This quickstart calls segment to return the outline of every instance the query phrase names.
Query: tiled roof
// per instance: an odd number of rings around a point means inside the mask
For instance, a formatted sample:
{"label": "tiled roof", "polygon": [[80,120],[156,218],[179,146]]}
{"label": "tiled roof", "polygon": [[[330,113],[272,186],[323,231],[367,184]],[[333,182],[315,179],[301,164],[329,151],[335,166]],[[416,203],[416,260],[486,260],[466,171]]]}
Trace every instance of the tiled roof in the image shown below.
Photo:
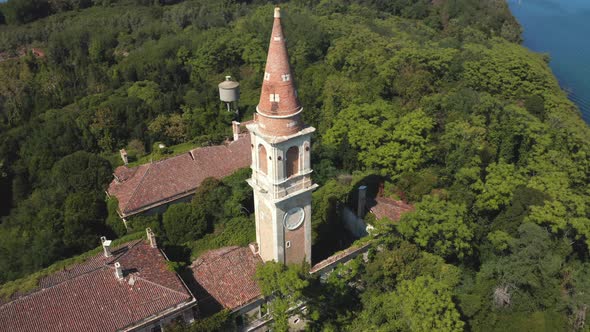
{"label": "tiled roof", "polygon": [[[39,288],[25,295],[21,294],[9,302],[0,305],[0,327],[7,331],[76,331],[93,332],[116,331],[132,327],[147,318],[151,318],[169,310],[189,305],[194,299],[177,275],[167,269],[165,257],[159,249],[151,247],[142,241],[135,241],[124,245],[115,250],[112,257],[107,258],[101,253],[85,261],[43,278],[39,281]],[[124,279],[120,280],[115,275],[114,262],[120,262],[125,274]]]}
{"label": "tiled roof", "polygon": [[[275,8],[275,13],[269,46],[265,70],[265,76],[262,84],[261,95],[258,106],[258,111],[268,115],[279,115],[283,116],[295,113],[301,108],[295,89],[295,85],[291,73],[285,37],[282,30],[279,8]],[[279,99],[275,101],[270,100],[270,94],[279,94]]]}
{"label": "tiled roof", "polygon": [[237,309],[251,302],[261,296],[261,292],[255,279],[255,274],[257,265],[263,263],[258,255],[254,255],[249,248],[232,246],[206,252],[193,262],[191,266],[195,280],[215,301],[225,308],[230,310]]}
{"label": "tiled roof", "polygon": [[251,161],[250,134],[242,134],[238,140],[225,145],[196,148],[187,153],[170,158],[130,168],[126,166],[120,166],[114,171],[115,178],[108,187],[108,194],[117,197],[119,204],[119,211],[124,216],[129,216],[188,195],[193,193],[203,180],[209,177],[221,178],[230,175],[238,169],[249,166]]}
{"label": "tiled roof", "polygon": [[293,134],[297,132],[301,129],[301,123],[300,118],[297,114],[302,110],[297,94],[294,79],[290,67],[285,35],[283,33],[281,22],[280,8],[275,8],[273,25],[260,97],[257,107],[257,113],[263,117],[256,117],[260,123],[261,129],[263,133],[273,136],[283,136]]}
{"label": "tiled roof", "polygon": [[375,216],[378,220],[386,217],[392,221],[396,222],[400,220],[402,214],[413,210],[415,208],[413,206],[400,200],[394,200],[390,198],[384,197],[375,197],[375,204],[370,210]]}

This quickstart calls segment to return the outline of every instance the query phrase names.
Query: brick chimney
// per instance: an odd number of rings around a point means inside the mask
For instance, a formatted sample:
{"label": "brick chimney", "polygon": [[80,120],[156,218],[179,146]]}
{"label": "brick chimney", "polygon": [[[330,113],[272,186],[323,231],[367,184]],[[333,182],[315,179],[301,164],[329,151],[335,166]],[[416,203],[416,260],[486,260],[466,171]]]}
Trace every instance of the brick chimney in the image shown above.
{"label": "brick chimney", "polygon": [[362,218],[364,214],[366,206],[366,197],[367,187],[363,185],[359,187],[358,192],[357,214],[358,218]]}
{"label": "brick chimney", "polygon": [[115,268],[115,274],[117,278],[117,279],[122,280],[124,277],[123,270],[120,263],[118,262],[117,262],[114,264]]}
{"label": "brick chimney", "polygon": [[112,241],[107,239],[105,236],[103,236],[99,239],[101,239],[101,243],[103,247],[105,257],[111,257],[112,255],[110,249]]}
{"label": "brick chimney", "polygon": [[147,237],[150,243],[150,246],[153,248],[157,248],[157,244],[155,235],[152,231],[151,228],[146,228],[146,231]]}
{"label": "brick chimney", "polygon": [[128,165],[128,155],[125,149],[121,149],[120,151],[120,155],[122,160],[124,163],[124,165]]}
{"label": "brick chimney", "polygon": [[237,141],[239,139],[240,129],[240,122],[234,121],[232,121],[233,140],[233,141]]}

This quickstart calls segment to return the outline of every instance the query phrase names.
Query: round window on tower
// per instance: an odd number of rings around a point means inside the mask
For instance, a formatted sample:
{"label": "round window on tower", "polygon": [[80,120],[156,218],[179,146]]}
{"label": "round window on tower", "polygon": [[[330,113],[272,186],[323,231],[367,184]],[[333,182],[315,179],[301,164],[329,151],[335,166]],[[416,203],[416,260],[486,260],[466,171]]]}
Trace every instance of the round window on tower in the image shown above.
{"label": "round window on tower", "polygon": [[305,213],[303,209],[300,207],[290,209],[285,215],[284,218],[284,226],[289,230],[294,230],[300,227],[303,222],[305,217]]}

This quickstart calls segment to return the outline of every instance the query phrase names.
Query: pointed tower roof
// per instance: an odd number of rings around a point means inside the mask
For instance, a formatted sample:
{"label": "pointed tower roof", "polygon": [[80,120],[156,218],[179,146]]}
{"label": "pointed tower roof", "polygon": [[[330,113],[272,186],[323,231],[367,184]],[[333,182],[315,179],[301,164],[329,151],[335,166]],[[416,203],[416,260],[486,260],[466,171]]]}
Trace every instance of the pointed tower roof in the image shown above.
{"label": "pointed tower roof", "polygon": [[283,136],[292,134],[298,132],[301,128],[299,113],[303,110],[298,99],[294,81],[290,67],[286,44],[286,40],[282,30],[280,8],[275,8],[274,13],[274,20],[264,76],[259,103],[257,107],[257,111],[259,115],[258,120],[262,132],[268,135],[277,136]]}

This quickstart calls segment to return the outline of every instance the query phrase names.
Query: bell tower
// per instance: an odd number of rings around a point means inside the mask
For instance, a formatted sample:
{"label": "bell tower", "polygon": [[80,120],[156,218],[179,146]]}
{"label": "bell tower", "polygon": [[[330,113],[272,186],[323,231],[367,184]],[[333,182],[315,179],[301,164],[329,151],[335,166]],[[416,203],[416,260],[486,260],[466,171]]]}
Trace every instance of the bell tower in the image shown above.
{"label": "bell tower", "polygon": [[310,140],[315,128],[306,126],[301,121],[302,108],[299,102],[289,62],[285,39],[282,30],[280,8],[275,8],[273,26],[259,103],[257,107],[254,122],[246,126],[250,132],[252,145],[252,176],[248,181],[254,192],[256,227],[256,238],[260,257],[265,261],[272,260],[288,264],[306,262],[311,263],[311,193],[318,186],[311,181],[310,151]]}

